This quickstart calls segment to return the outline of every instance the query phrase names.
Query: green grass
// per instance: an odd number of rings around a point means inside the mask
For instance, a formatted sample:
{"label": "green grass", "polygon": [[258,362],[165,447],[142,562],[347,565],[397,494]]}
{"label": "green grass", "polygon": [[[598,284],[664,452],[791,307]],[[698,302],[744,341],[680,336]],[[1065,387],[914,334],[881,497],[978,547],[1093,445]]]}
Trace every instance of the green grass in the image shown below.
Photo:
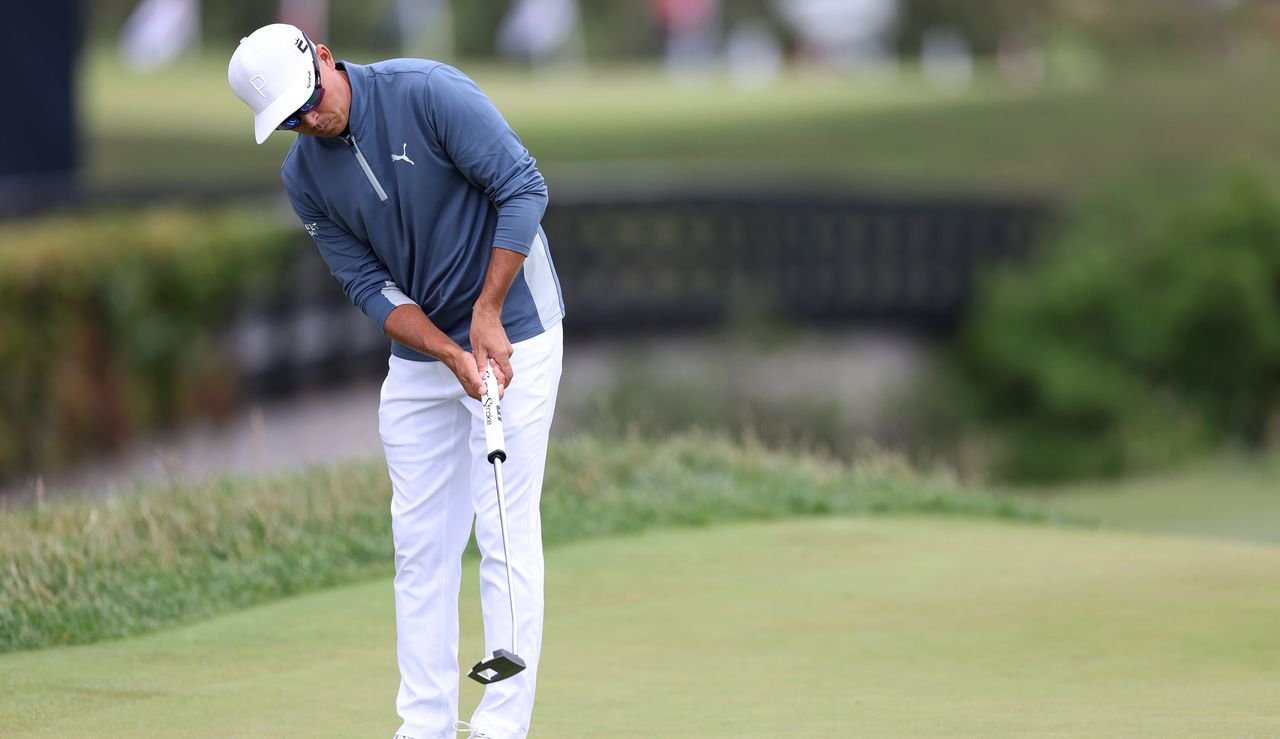
{"label": "green grass", "polygon": [[[575,544],[548,552],[547,623],[532,737],[726,737],[1145,737],[1274,736],[1280,734],[1280,655],[1273,616],[1280,607],[1280,549],[1254,545],[914,517],[877,519],[835,518],[661,532]],[[0,723],[8,737],[88,737],[390,736],[396,727],[394,637],[390,581],[384,579],[267,605],[180,629],[124,641],[0,657]],[[480,656],[475,565],[464,575],[462,663]],[[467,680],[462,695],[464,718],[480,692]]]}
{"label": "green grass", "polygon": [[1064,515],[1089,517],[1106,529],[1163,532],[1280,543],[1280,458],[1240,456],[1201,462],[1162,474],[1140,476],[1119,481],[1083,483],[1036,489],[1020,489],[1015,492]]}
{"label": "green grass", "polygon": [[[1121,72],[1090,86],[1053,84],[1036,91],[1016,91],[1000,85],[984,72],[970,91],[951,95],[931,89],[914,74],[860,78],[794,73],[766,90],[741,91],[720,82],[693,88],[675,86],[653,68],[600,68],[579,77],[538,76],[463,63],[497,103],[540,162],[553,187],[636,180],[727,185],[793,183],[811,187],[860,185],[1065,193],[1134,168],[1153,168],[1173,174],[1218,158],[1242,156],[1280,163],[1280,129],[1270,123],[1280,117],[1280,99],[1265,93],[1280,82],[1280,61],[1267,61]],[[188,60],[164,72],[141,76],[124,71],[109,54],[88,54],[81,94],[87,127],[91,187],[101,191],[132,186],[199,185],[229,189],[278,189],[278,168],[290,135],[257,148],[250,139],[249,114],[225,86],[225,60],[219,56]]]}
{"label": "green grass", "polygon": [[[137,634],[286,596],[388,573],[391,566],[389,486],[382,463],[371,461],[267,480],[224,480],[197,487],[157,490],[100,503],[84,502],[8,510],[0,520],[0,652],[85,642]],[[903,466],[876,459],[854,467],[691,435],[656,443],[581,438],[551,447],[543,503],[544,539],[549,544],[670,526],[704,525],[721,521],[835,513],[934,512],[1042,521],[1034,505],[977,493],[913,474]]]}

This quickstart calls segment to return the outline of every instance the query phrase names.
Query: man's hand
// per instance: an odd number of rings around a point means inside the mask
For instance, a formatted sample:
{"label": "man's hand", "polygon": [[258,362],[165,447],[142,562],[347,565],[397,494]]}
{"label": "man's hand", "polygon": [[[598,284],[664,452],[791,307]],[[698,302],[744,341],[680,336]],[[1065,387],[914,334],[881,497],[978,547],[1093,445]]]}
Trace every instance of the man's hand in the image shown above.
{"label": "man's hand", "polygon": [[484,392],[483,372],[478,369],[472,354],[459,348],[456,353],[451,354],[443,360],[453,373],[470,398],[480,400]]}
{"label": "man's hand", "polygon": [[500,387],[504,388],[508,386],[514,375],[510,362],[513,348],[502,325],[500,312],[486,310],[477,306],[473,311],[470,334],[470,338],[475,367],[481,382],[489,359],[492,358]]}

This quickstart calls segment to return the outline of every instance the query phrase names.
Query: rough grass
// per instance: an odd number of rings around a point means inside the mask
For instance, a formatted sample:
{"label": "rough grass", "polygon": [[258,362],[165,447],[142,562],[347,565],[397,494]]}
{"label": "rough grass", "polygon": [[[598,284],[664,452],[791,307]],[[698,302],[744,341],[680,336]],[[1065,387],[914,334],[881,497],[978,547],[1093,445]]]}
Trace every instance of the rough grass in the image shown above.
{"label": "rough grass", "polygon": [[[390,572],[389,485],[381,461],[364,461],[287,477],[219,481],[191,488],[156,489],[101,502],[68,502],[42,507],[12,508],[0,517],[0,652],[88,642],[137,634],[289,595]],[[583,438],[554,445],[549,456],[543,507],[545,540],[549,544],[669,526],[703,525],[721,521],[835,513],[943,513],[1028,520],[1046,518],[1033,504],[964,490],[947,482],[922,477],[889,460],[872,460],[852,467],[808,457],[773,452],[695,435],[654,443],[638,441],[615,442]]]}

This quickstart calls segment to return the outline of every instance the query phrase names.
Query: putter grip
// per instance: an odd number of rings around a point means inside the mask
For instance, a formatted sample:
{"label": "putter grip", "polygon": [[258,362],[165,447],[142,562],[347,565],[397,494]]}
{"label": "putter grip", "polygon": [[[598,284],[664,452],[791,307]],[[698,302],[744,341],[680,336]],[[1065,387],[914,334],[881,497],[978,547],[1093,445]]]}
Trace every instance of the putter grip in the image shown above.
{"label": "putter grip", "polygon": [[482,412],[487,450],[487,460],[492,463],[495,459],[506,461],[505,444],[499,398],[499,390],[496,377],[493,372],[492,367],[488,367],[484,376],[485,392],[481,399]]}

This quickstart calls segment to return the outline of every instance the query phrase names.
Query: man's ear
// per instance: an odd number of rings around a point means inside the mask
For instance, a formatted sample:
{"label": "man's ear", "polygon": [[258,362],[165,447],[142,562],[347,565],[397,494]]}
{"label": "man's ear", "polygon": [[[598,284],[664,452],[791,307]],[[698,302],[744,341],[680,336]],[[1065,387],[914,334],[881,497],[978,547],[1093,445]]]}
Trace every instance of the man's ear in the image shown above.
{"label": "man's ear", "polygon": [[329,48],[323,44],[316,44],[315,48],[316,48],[317,59],[324,65],[332,69],[335,68],[336,63]]}

